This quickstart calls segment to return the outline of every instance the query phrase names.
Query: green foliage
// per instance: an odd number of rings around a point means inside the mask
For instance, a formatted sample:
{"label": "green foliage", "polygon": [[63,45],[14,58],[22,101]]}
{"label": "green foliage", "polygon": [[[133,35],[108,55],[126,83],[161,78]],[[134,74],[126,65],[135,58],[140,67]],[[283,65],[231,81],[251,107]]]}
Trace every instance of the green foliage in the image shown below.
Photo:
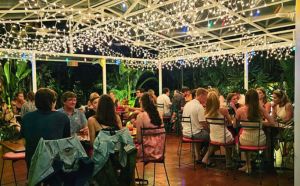
{"label": "green foliage", "polygon": [[150,81],[158,81],[157,78],[153,77],[146,78],[144,81],[138,84],[138,82],[141,76],[146,73],[153,73],[149,71],[142,71],[140,70],[127,68],[124,63],[120,63],[119,67],[117,72],[111,74],[108,78],[108,86],[107,88],[115,93],[117,99],[121,101],[121,100],[126,99],[128,100],[131,106],[134,102],[134,97],[132,97],[132,93],[134,92],[136,88],[140,88],[141,87],[146,83]]}
{"label": "green foliage", "polygon": [[282,86],[287,93],[292,102],[294,101],[294,81],[295,76],[294,71],[295,73],[295,68],[294,59],[289,59],[291,60],[280,61],[280,65],[283,71],[282,75],[281,73],[281,78]]}
{"label": "green foliage", "polygon": [[27,66],[27,61],[13,60],[7,60],[4,65],[3,70],[1,70],[1,73],[3,84],[2,96],[6,101],[10,106],[10,102],[18,91],[26,89],[25,88],[24,81],[27,76],[31,73],[31,69]]}
{"label": "green foliage", "polygon": [[7,123],[2,123],[2,122],[1,120],[0,129],[0,141],[11,140],[11,139],[15,139],[19,137],[19,133],[16,128],[16,125],[10,125]]}

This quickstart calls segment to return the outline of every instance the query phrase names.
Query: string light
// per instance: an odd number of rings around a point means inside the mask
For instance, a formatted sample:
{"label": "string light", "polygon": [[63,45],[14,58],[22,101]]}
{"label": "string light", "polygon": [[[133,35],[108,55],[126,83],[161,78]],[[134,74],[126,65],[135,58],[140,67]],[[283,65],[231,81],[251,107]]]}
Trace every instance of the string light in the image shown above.
{"label": "string light", "polygon": [[[0,48],[30,50],[44,51],[54,53],[85,53],[119,57],[127,57],[159,60],[173,56],[186,56],[194,54],[193,50],[205,53],[218,52],[225,50],[222,41],[227,39],[211,36],[214,31],[230,33],[230,37],[239,37],[241,46],[258,46],[273,43],[268,43],[260,36],[250,29],[248,24],[242,19],[247,15],[256,16],[265,13],[259,9],[274,3],[273,1],[235,0],[180,0],[175,2],[161,1],[155,5],[150,5],[143,1],[139,1],[144,10],[141,9],[132,11],[133,15],[130,14],[122,16],[128,9],[127,1],[121,1],[113,6],[107,7],[105,11],[94,9],[89,6],[85,8],[76,8],[69,4],[64,4],[64,1],[49,2],[46,0],[19,0],[26,11],[31,12],[37,17],[36,23],[25,23],[6,20],[2,17],[0,21]],[[198,64],[204,67],[208,66],[206,61],[215,61],[208,65],[218,64],[218,61],[223,61],[223,58],[230,61],[239,61],[242,55],[238,53],[233,55],[210,57],[206,59],[185,59],[174,61],[165,62],[162,67],[171,68],[170,65],[175,64],[172,68],[194,66]],[[131,61],[126,62],[126,65],[133,67],[150,69],[157,68],[156,62],[149,63],[146,59],[144,63]],[[118,12],[121,16],[111,16]],[[221,40],[214,43],[210,43],[212,40]],[[175,49],[185,47],[182,51]],[[231,13],[230,11],[236,12],[236,14]],[[275,40],[274,43],[279,42]]]}

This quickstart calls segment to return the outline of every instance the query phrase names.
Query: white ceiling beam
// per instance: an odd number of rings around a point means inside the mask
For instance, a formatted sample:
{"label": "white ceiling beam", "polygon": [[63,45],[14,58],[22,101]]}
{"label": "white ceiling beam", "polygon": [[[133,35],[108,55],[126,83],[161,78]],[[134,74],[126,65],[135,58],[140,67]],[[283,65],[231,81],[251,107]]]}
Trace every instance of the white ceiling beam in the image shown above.
{"label": "white ceiling beam", "polygon": [[[268,30],[276,29],[281,28],[292,26],[296,25],[294,23],[284,24],[286,23],[282,24],[269,28],[265,28]],[[241,32],[237,34],[236,33],[232,34],[228,34],[220,37],[223,38],[229,37],[245,34],[247,34],[247,32]],[[211,40],[215,40],[211,38],[209,39],[204,39],[199,41],[198,39],[198,42],[203,42],[207,41],[209,42]],[[254,30],[256,31],[251,31],[251,34],[253,34],[261,31],[259,30]],[[191,41],[191,42],[184,43],[187,44],[191,44],[195,43],[195,41]],[[292,32],[293,28],[292,30],[285,30],[282,32]],[[176,38],[187,37],[185,36],[176,36],[178,37],[173,37]],[[172,45],[172,47],[179,46],[177,45]],[[254,35],[256,36],[250,36],[252,37],[256,37],[259,35]],[[275,34],[279,32],[273,32],[271,32]],[[148,44],[151,42],[145,42]],[[230,40],[226,40],[224,41],[228,41]],[[280,32],[282,31],[278,31]],[[264,33],[263,35],[265,35]],[[239,39],[241,39],[240,37]],[[153,43],[152,41],[151,43]]]}
{"label": "white ceiling beam", "polygon": [[[149,7],[133,12],[130,13],[126,16],[129,17],[134,16],[145,12],[150,11],[156,8],[162,7],[167,5],[175,3],[176,2],[180,0],[168,0],[170,1],[165,1],[165,2],[154,5],[152,5]],[[89,29],[96,28],[96,27],[104,25],[103,23],[100,23],[93,25],[82,29],[78,31],[83,31]],[[118,17],[118,18],[110,20],[111,21],[107,23],[109,23],[113,21],[119,21],[124,18],[120,17]],[[101,6],[101,8],[108,7],[110,6]]]}
{"label": "white ceiling beam", "polygon": [[174,57],[169,57],[161,59],[159,60],[163,62],[172,61],[183,60],[200,58],[205,57],[219,56],[222,55],[235,54],[248,52],[255,51],[261,51],[271,49],[287,47],[291,47],[295,46],[295,42],[282,42],[280,43],[272,44],[253,46],[255,47],[241,47],[237,49],[224,50],[211,52],[196,54],[184,56],[185,55]]}
{"label": "white ceiling beam", "polygon": [[[13,7],[6,11],[13,11],[15,8],[19,7],[21,5],[21,3],[16,4],[15,6],[13,6]],[[0,18],[6,15],[7,13],[4,11],[4,12],[2,12],[2,14],[0,15]],[[0,13],[1,13],[1,12]]]}
{"label": "white ceiling beam", "polygon": [[[278,1],[266,4],[267,5],[256,6],[258,7],[249,8],[239,11],[236,13],[240,13],[249,11],[258,9],[267,7],[272,6],[279,4],[286,3],[284,2],[289,2],[292,0],[281,0],[283,1]],[[263,21],[269,19],[276,18],[277,16],[273,14],[274,15],[268,15],[271,17],[257,16],[259,17],[250,18],[251,21],[256,22]],[[195,25],[197,24],[206,22],[214,20],[220,18],[220,16],[216,16],[203,20],[197,21],[193,24]],[[210,28],[209,31],[213,31],[222,29],[232,27],[235,25],[229,25],[227,26],[215,28]],[[158,32],[162,32],[167,31],[171,29],[176,29],[176,27],[169,27],[171,28],[163,29],[158,30]],[[236,24],[238,25],[242,25],[247,24],[249,23],[243,22]],[[201,28],[197,27],[200,29],[209,29],[205,27]],[[136,36],[134,37],[139,37],[144,36],[143,34],[141,35]],[[213,7],[217,5],[214,5],[210,4],[208,7],[212,6]],[[197,8],[195,11],[199,11]],[[153,20],[152,22],[154,22]]]}
{"label": "white ceiling beam", "polygon": [[[263,35],[255,36],[250,36],[246,39],[247,38],[236,38],[234,39],[226,40],[226,42],[237,42],[246,40],[254,38],[268,36],[268,34],[261,34]],[[222,45],[222,42],[217,42],[213,43],[209,42],[208,44],[203,44],[191,46],[188,47],[190,48],[194,48],[204,46],[211,44],[216,44],[221,43]],[[275,32],[272,34],[284,34],[289,33],[294,31],[295,29],[291,30],[284,30]],[[168,49],[168,51],[177,51],[183,48],[174,48],[172,49]]]}
{"label": "white ceiling beam", "polygon": [[80,54],[61,53],[46,52],[34,50],[30,50],[12,49],[0,48],[1,53],[2,52],[11,53],[21,53],[19,54],[25,53],[29,54],[34,53],[40,55],[54,56],[59,57],[57,56],[64,57],[69,57],[80,58],[99,59],[108,59],[117,60],[115,59],[130,61],[138,61],[142,62],[147,61],[151,62],[155,62],[158,60],[152,59],[133,58],[127,57],[122,57],[104,56],[98,55]]}
{"label": "white ceiling beam", "polygon": [[[32,14],[27,15],[20,20],[21,21],[22,21],[36,14],[34,13],[30,13]],[[57,0],[52,3],[57,3],[61,1],[62,0]],[[45,9],[49,7],[50,5],[50,4],[45,7],[42,7]]]}
{"label": "white ceiling beam", "polygon": [[225,6],[219,2],[218,2],[215,0],[209,0],[211,3],[216,4],[219,8],[227,10],[231,15],[235,16],[256,28],[266,33],[271,37],[274,37],[280,39],[284,41],[290,41],[290,40],[283,38],[278,37],[271,34],[269,31],[262,27],[250,20],[244,17],[230,9]]}
{"label": "white ceiling beam", "polygon": [[133,3],[126,11],[123,15],[123,17],[126,17],[131,11],[132,13],[132,11],[138,4],[139,2],[140,4],[140,0],[135,0]]}

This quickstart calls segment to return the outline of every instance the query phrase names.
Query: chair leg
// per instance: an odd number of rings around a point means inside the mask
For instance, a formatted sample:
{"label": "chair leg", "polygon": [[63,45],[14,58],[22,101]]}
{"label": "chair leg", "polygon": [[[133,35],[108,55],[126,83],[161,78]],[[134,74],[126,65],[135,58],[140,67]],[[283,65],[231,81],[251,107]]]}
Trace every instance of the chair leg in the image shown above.
{"label": "chair leg", "polygon": [[156,169],[156,163],[154,163],[154,177],[153,186],[155,186],[155,181]]}
{"label": "chair leg", "polygon": [[2,166],[0,180],[0,185],[2,185],[2,179],[4,166],[4,161],[6,160],[2,160]]}
{"label": "chair leg", "polygon": [[135,168],[138,179],[139,179],[139,175],[138,171],[137,166]]}
{"label": "chair leg", "polygon": [[181,143],[181,139],[179,139],[179,141],[177,149],[177,155],[179,155],[179,151]]}
{"label": "chair leg", "polygon": [[144,185],[144,184],[145,176],[144,178],[145,174],[145,163],[143,163],[143,180],[142,185]]}
{"label": "chair leg", "polygon": [[196,165],[195,160],[195,144],[194,143],[190,143],[192,144],[192,159],[194,166],[194,171],[196,167],[195,163]]}
{"label": "chair leg", "polygon": [[182,141],[180,141],[180,145],[179,154],[179,166],[180,168],[181,159],[182,145]]}
{"label": "chair leg", "polygon": [[14,165],[14,161],[12,159],[12,165],[13,173],[15,184],[17,186],[17,183],[15,174]]}
{"label": "chair leg", "polygon": [[170,186],[170,185],[167,172],[166,169],[165,162],[163,163],[166,176],[168,184]]}

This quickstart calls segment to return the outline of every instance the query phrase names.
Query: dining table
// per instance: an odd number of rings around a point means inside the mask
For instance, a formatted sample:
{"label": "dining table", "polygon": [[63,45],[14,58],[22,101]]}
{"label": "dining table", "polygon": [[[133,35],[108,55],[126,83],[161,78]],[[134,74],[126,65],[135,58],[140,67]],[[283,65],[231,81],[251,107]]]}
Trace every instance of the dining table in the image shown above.
{"label": "dining table", "polygon": [[6,149],[13,152],[17,153],[21,152],[25,152],[25,140],[23,139],[20,139],[16,140],[12,140],[0,141],[0,145],[4,147]]}

